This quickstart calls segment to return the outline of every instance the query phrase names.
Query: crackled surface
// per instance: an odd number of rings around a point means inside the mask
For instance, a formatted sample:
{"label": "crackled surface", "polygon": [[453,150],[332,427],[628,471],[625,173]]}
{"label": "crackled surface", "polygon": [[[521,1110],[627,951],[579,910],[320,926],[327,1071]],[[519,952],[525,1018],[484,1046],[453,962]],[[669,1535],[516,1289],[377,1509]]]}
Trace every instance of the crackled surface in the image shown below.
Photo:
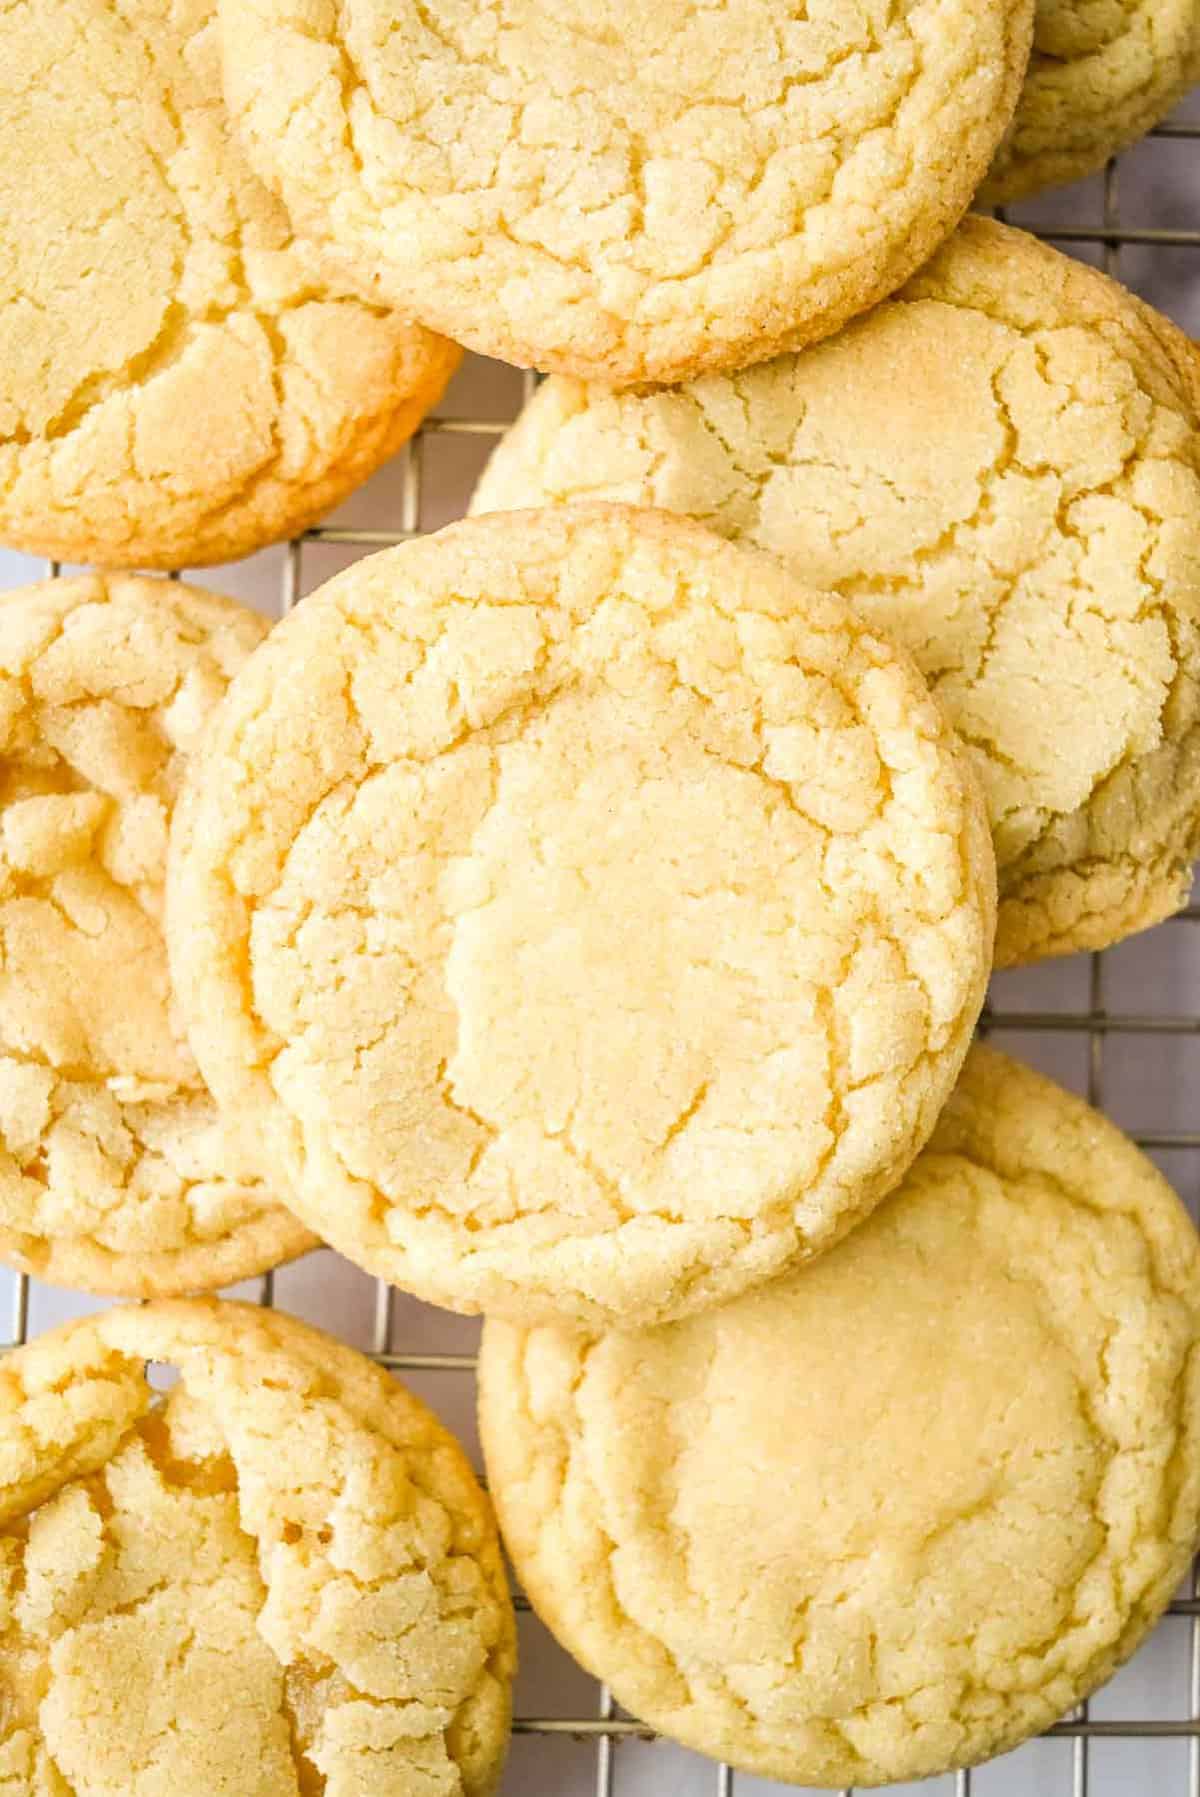
{"label": "crackled surface", "polygon": [[184,766],[230,678],[265,632],[264,622],[230,600],[170,582],[115,576],[58,580],[0,596],[0,1256],[53,1282],[137,1295],[219,1285],[258,1271],[312,1244],[307,1231],[273,1201],[222,1123],[183,1040],[170,995],[161,919],[168,825]]}
{"label": "crackled surface", "polygon": [[1200,1255],[1194,1230],[1170,1188],[1124,1136],[1078,1100],[1007,1058],[977,1047],[930,1142],[895,1195],[832,1251],[781,1281],[715,1312],[650,1331],[586,1339],[562,1329],[486,1324],[480,1368],[480,1411],[490,1487],[518,1575],[542,1618],[627,1709],[688,1744],[768,1777],[834,1787],[920,1778],[1006,1750],[1074,1705],[1131,1653],[1167,1603],[1195,1548],[1200,1501]]}
{"label": "crackled surface", "polygon": [[1036,0],[1033,53],[1014,117],[997,154],[980,197],[988,205],[1011,201],[1049,185],[1078,180],[1102,167],[1113,154],[1133,143],[1162,119],[1200,76],[1200,13],[1194,0]]}
{"label": "crackled surface", "polygon": [[440,0],[436,6],[375,0],[231,0],[223,14],[225,87],[250,157],[282,194],[299,228],[369,296],[391,302],[489,355],[616,383],[677,380],[703,369],[735,367],[824,334],[901,283],[933,249],[966,207],[1012,114],[1031,36],[1030,0],[863,0],[854,4],[758,0]]}
{"label": "crackled surface", "polygon": [[918,1149],[953,1078],[981,1000],[992,932],[993,874],[981,802],[915,669],[830,600],[802,590],[777,564],[676,518],[603,508],[475,520],[355,565],[281,625],[233,688],[180,812],[169,887],[168,942],[193,1045],[216,1096],[287,1177],[289,1203],[355,1261],[452,1308],[651,1319],[708,1303],[829,1242],[877,1199]]}
{"label": "crackled surface", "polygon": [[705,377],[672,394],[620,395],[559,378],[545,383],[491,461],[473,503],[475,511],[594,497],[667,507],[783,555],[803,579],[832,587],[911,650],[966,743],[989,800],[1001,895],[997,956],[1002,964],[1107,944],[1172,912],[1186,897],[1200,811],[1200,440],[1194,349],[1174,328],[1106,278],[1003,226],[972,218],[903,293],[829,343],[730,377]]}
{"label": "crackled surface", "polygon": [[[23,1797],[147,1797],[171,1789],[209,1797],[480,1797],[493,1790],[506,1744],[515,1632],[493,1520],[459,1447],[417,1400],[360,1356],[293,1320],[230,1304],[185,1302],[119,1310],[69,1326],[11,1357],[0,1375],[0,1791]],[[180,1381],[157,1400],[141,1375],[146,1359],[177,1364]]]}
{"label": "crackled surface", "polygon": [[234,146],[222,102],[212,0],[2,0],[0,10],[0,538],[17,549],[100,565],[175,566],[235,558],[306,525],[339,500],[405,440],[440,393],[458,358],[454,346],[353,297],[301,252],[282,210]]}

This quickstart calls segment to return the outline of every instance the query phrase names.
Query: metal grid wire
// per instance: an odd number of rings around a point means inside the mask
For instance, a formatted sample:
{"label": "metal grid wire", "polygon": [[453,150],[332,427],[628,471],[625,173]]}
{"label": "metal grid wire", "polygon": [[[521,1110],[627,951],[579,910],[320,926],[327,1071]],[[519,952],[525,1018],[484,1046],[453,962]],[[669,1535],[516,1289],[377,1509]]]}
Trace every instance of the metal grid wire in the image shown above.
{"label": "metal grid wire", "polygon": [[[1070,1742],[1069,1770],[1053,1787],[1054,1797],[1088,1797],[1096,1757],[1105,1741],[1187,1741],[1186,1797],[1200,1797],[1200,1560],[1196,1562],[1186,1594],[1170,1604],[1170,1616],[1183,1620],[1188,1643],[1187,1714],[1183,1718],[1139,1717],[1097,1720],[1086,1705],[1046,1732]],[[1086,1083],[1089,1100],[1103,1110],[1106,1097],[1105,1048],[1115,1038],[1200,1037],[1200,1011],[1169,1016],[1113,1010],[1105,1003],[1106,955],[1092,954],[1085,1007],[1074,1011],[985,1008],[980,1033],[1008,1030],[1086,1036],[1088,1054]],[[284,613],[298,603],[303,591],[303,556],[309,543],[342,546],[368,553],[422,534],[426,446],[439,435],[499,438],[510,419],[431,417],[401,453],[399,515],[394,529],[318,526],[286,545],[278,605]],[[1121,158],[1104,171],[1102,221],[1095,225],[1030,226],[1052,243],[1087,255],[1120,279],[1122,250],[1127,246],[1200,251],[1200,229],[1143,226],[1122,217],[1119,201]],[[618,1713],[608,1690],[596,1684],[593,1712],[557,1717],[528,1713],[516,1716],[514,1734],[546,1740],[565,1736],[595,1744],[595,1797],[616,1797],[620,1742],[655,1739],[652,1730]],[[402,1374],[474,1374],[474,1355],[423,1351],[417,1340],[397,1351],[392,1345],[397,1292],[376,1281],[371,1352],[377,1363]],[[23,1344],[29,1336],[30,1279],[15,1275],[8,1336],[0,1348]],[[1200,1129],[1132,1133],[1145,1150],[1200,1150]],[[726,1764],[713,1764],[708,1789],[718,1797],[735,1797],[745,1780]],[[1151,133],[1152,139],[1200,142],[1200,124],[1166,123]],[[960,1770],[950,1780],[930,1781],[960,1797],[970,1797],[980,1773]],[[260,1302],[270,1307],[275,1301],[275,1276],[269,1273],[257,1282]],[[1180,916],[1190,927],[1200,923],[1200,904],[1193,904]],[[532,395],[537,377],[527,370],[522,379],[522,399]],[[518,1612],[529,1612],[529,1602],[519,1591],[514,1598]],[[1200,933],[1191,929],[1195,957],[1200,961]],[[543,1786],[536,1797],[551,1797],[551,1786]],[[1129,1794],[1149,1787],[1122,1784]],[[1049,1790],[1042,1777],[1036,1781],[1039,1793]]]}

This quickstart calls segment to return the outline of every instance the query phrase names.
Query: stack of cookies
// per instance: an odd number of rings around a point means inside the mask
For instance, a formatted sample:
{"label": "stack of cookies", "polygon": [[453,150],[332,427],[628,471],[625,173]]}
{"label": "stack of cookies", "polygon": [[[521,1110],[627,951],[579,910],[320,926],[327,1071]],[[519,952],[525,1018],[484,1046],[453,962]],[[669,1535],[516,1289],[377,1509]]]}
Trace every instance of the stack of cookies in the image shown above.
{"label": "stack of cookies", "polygon": [[[0,596],[0,1258],[56,1284],[151,1302],[97,1314],[17,1352],[0,1371],[0,1789],[29,1797],[484,1797],[497,1787],[509,1730],[515,1635],[496,1522],[456,1443],[418,1402],[362,1357],[291,1320],[200,1297],[326,1243],[396,1287],[486,1321],[479,1420],[502,1536],[534,1609],[629,1711],[678,1741],[770,1779],[839,1787],[921,1778],[1004,1752],[1076,1705],[1130,1654],[1161,1614],[1200,1539],[1200,1239],[1163,1177],[1105,1118],[973,1038],[991,969],[1111,944],[1179,909],[1200,843],[1200,360],[1183,334],[1106,277],[969,208],[1084,174],[1159,118],[1200,70],[1195,0],[1098,9],[1079,0],[657,0],[342,0],[15,0],[0,19],[0,540],[98,570]],[[351,565],[273,630],[231,600],[145,572],[228,560],[304,529],[403,444],[453,373],[460,343],[549,374],[491,460],[467,520]],[[150,1361],[179,1369],[165,1397],[146,1382]]]}

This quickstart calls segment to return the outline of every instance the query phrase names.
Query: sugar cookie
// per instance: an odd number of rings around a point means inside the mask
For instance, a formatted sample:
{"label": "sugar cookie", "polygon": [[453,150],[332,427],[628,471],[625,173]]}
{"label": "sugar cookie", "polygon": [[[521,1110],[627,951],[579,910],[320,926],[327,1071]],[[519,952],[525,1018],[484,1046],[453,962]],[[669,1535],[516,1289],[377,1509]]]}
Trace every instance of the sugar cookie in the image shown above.
{"label": "sugar cookie", "polygon": [[1110,1123],[1047,1080],[990,1051],[976,1049],[931,1141],[897,1192],[829,1254],[730,1306],[669,1326],[588,1340],[562,1329],[486,1324],[480,1366],[480,1415],[489,1483],[516,1572],[542,1619],[625,1708],[686,1744],[768,1778],[839,1788],[919,1779],[1008,1750],[1077,1704],[1136,1649],[1183,1577],[1200,1531],[1200,1261],[1195,1231],[1164,1179]]}
{"label": "sugar cookie", "polygon": [[186,1048],[170,995],[161,917],[168,823],[182,771],[230,677],[264,633],[266,622],[226,598],[162,580],[116,576],[53,581],[0,595],[0,1258],[54,1283],[137,1296],[213,1287],[256,1273],[316,1243],[272,1197],[222,1124]]}
{"label": "sugar cookie", "polygon": [[981,202],[991,205],[1013,201],[1047,186],[1077,180],[1102,168],[1111,156],[1135,142],[1171,110],[1200,75],[1200,13],[1195,0],[1115,0],[1114,4],[1096,5],[1093,0],[1037,0],[1034,25],[1034,49],[1017,109],[981,192]]}
{"label": "sugar cookie", "polygon": [[945,722],[908,658],[871,634],[839,601],[806,591],[775,561],[664,514],[600,508],[475,519],[352,566],[282,623],[230,689],[175,821],[168,892],[168,942],[194,1051],[220,1103],[286,1178],[288,1204],[358,1264],[452,1309],[654,1321],[722,1299],[829,1244],[893,1185],[928,1133],[964,1054],[991,961],[994,879],[982,803]]}
{"label": "sugar cookie", "polygon": [[[515,1630],[492,1514],[457,1444],[426,1408],[362,1356],[290,1318],[222,1302],[186,1301],[112,1310],[47,1335],[7,1360],[0,1375],[0,1786],[18,1793],[117,1797],[174,1790],[196,1797],[416,1797],[485,1797],[494,1790],[507,1742]],[[158,1400],[142,1374],[146,1360],[176,1363],[180,1381]]]}
{"label": "sugar cookie", "polygon": [[10,0],[0,17],[0,542],[33,553],[108,566],[173,567],[233,559],[304,527],[343,498],[408,438],[457,365],[455,346],[354,297],[301,251],[282,209],[253,174],[233,139],[222,103],[213,0]]}
{"label": "sugar cookie", "polygon": [[366,296],[389,303],[489,355],[616,384],[670,380],[744,364],[821,337],[901,284],[953,227],[984,175],[1015,104],[1031,43],[1032,0],[898,0],[889,6],[764,0],[491,0],[453,0],[434,9],[406,0],[349,0],[317,8],[303,0],[228,0],[222,15],[225,91],[252,162],[279,190],[297,226]]}
{"label": "sugar cookie", "polygon": [[703,378],[674,393],[620,396],[555,377],[542,386],[487,468],[472,509],[485,510],[591,497],[667,507],[785,556],[802,579],[838,590],[876,628],[893,633],[912,651],[969,747],[989,801],[1000,883],[999,964],[1105,946],[1170,914],[1185,900],[1200,834],[1200,365],[1180,332],[1108,278],[1007,227],[972,218],[904,292],[827,344],[732,377]]}

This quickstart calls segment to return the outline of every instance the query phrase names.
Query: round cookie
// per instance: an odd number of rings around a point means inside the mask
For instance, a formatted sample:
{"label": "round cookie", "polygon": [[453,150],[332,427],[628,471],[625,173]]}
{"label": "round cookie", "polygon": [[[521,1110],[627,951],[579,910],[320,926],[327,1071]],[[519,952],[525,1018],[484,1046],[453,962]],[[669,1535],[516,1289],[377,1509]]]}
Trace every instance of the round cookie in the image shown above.
{"label": "round cookie", "polygon": [[233,138],[222,103],[214,0],[12,0],[0,20],[0,521],[0,541],[27,552],[112,567],[174,567],[234,559],[309,525],[366,478],[409,437],[450,377],[460,353],[454,346],[354,295],[297,243],[283,209],[253,173]]}
{"label": "round cookie", "polygon": [[718,1301],[828,1245],[893,1185],[931,1128],[964,1054],[990,966],[995,882],[982,804],[943,718],[907,657],[869,633],[839,601],[806,591],[775,562],[667,515],[597,508],[474,520],[353,565],[282,623],[232,686],[176,814],[168,891],[168,943],[195,1053],[223,1109],[287,1181],[287,1202],[351,1260],[452,1309],[604,1322],[657,1320]]}
{"label": "round cookie", "polygon": [[515,1570],[540,1617],[625,1708],[685,1744],[767,1778],[838,1788],[919,1779],[1008,1750],[1079,1702],[1129,1656],[1166,1606],[1200,1534],[1200,1254],[1194,1229],[1164,1179],[1109,1122],[1047,1080],[990,1051],[976,1048],[931,1140],[897,1192],[828,1255],[724,1308],[655,1330],[586,1339],[561,1329],[486,1323],[480,1365],[480,1416],[489,1484]]}
{"label": "round cookie", "polygon": [[266,622],[228,599],[168,581],[116,576],[55,580],[0,596],[0,1259],[54,1283],[137,1297],[231,1284],[317,1245],[306,1229],[275,1201],[220,1119],[186,1046],[170,992],[161,918],[169,818],[185,764],[232,675],[265,633]]}
{"label": "round cookie", "polygon": [[1102,168],[1111,156],[1135,142],[1161,120],[1200,76],[1200,15],[1195,0],[1119,0],[1103,6],[1092,0],[1036,0],[1033,53],[1016,111],[979,196],[985,206],[1011,202],[1048,186],[1078,180]]}
{"label": "round cookie", "polygon": [[[0,1786],[19,1792],[111,1797],[178,1789],[197,1797],[295,1797],[320,1791],[339,1797],[485,1797],[495,1789],[507,1742],[516,1638],[493,1516],[457,1443],[424,1406],[361,1355],[292,1319],[225,1302],[185,1301],[114,1310],[70,1325],[13,1354],[0,1373],[0,1613]],[[144,1379],[145,1361],[171,1361],[181,1376],[164,1399]]]}
{"label": "round cookie", "polygon": [[968,746],[988,798],[1001,888],[996,954],[1000,966],[1109,944],[1170,914],[1186,899],[1200,828],[1200,362],[1182,334],[1111,280],[1006,226],[972,217],[905,291],[829,343],[731,377],[704,378],[672,394],[620,395],[557,378],[543,384],[488,466],[472,506],[479,511],[590,497],[667,507],[784,556],[804,580],[832,588],[911,650]]}
{"label": "round cookie", "polygon": [[490,356],[611,383],[665,382],[741,365],[824,336],[898,286],[927,258],[965,210],[1012,115],[1031,45],[1032,0],[900,0],[886,8],[757,0],[713,6],[706,0],[500,0],[489,6],[358,0],[316,9],[301,0],[230,0],[222,12],[225,91],[251,161],[281,194],[297,227],[367,296],[394,305]]}

